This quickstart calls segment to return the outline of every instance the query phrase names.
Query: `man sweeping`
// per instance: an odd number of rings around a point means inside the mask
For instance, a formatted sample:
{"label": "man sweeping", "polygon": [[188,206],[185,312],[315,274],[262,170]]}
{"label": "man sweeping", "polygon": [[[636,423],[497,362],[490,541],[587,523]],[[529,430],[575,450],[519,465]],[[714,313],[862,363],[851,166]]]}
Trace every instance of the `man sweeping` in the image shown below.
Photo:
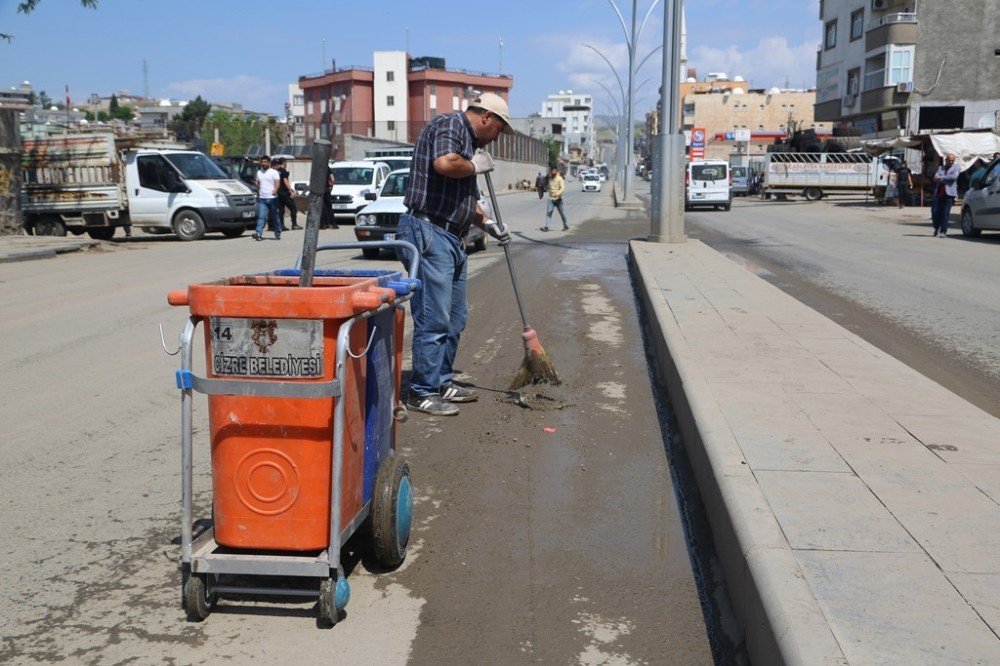
{"label": "man sweeping", "polygon": [[[491,171],[494,165],[489,155],[475,150],[490,145],[502,132],[511,133],[508,104],[498,95],[485,93],[471,101],[467,109],[435,117],[421,132],[415,144],[409,186],[404,198],[408,212],[400,216],[396,238],[414,244],[421,258],[417,275],[422,285],[410,302],[414,328],[412,340],[412,369],[407,407],[412,410],[442,416],[459,414],[457,403],[476,401],[478,395],[474,390],[453,384],[453,365],[460,337],[467,320],[467,257],[465,251],[465,236],[474,223],[506,246],[511,240],[507,226],[488,218],[478,203],[477,175]],[[404,250],[396,250],[400,260],[409,267],[410,258]]]}

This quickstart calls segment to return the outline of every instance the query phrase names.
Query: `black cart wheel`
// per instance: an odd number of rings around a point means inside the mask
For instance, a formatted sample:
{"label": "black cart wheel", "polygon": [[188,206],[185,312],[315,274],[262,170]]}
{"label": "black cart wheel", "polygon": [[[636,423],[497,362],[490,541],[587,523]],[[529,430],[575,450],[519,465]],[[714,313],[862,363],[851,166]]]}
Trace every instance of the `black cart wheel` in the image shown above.
{"label": "black cart wheel", "polygon": [[345,608],[350,598],[350,588],[346,578],[336,578],[331,577],[321,580],[320,585],[318,607],[318,613],[320,621],[327,626],[331,627],[339,621],[340,614]]}
{"label": "black cart wheel", "polygon": [[381,462],[376,476],[371,517],[371,535],[376,560],[384,567],[391,568],[399,566],[405,558],[412,521],[412,492],[408,465],[400,456],[392,455]]}
{"label": "black cart wheel", "polygon": [[377,259],[380,255],[381,248],[363,248],[362,251],[363,257],[366,259]]}
{"label": "black cart wheel", "polygon": [[183,584],[183,598],[184,608],[188,620],[194,622],[200,622],[206,619],[211,613],[216,601],[216,595],[206,574],[187,574]]}
{"label": "black cart wheel", "polygon": [[229,238],[236,238],[241,237],[245,230],[244,228],[227,228],[227,229],[220,230],[224,237]]}

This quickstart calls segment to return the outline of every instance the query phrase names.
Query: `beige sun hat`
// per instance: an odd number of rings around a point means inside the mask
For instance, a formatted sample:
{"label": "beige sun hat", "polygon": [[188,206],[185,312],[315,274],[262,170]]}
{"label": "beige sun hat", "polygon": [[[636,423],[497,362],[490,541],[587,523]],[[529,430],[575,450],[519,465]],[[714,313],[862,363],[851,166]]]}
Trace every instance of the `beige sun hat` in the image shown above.
{"label": "beige sun hat", "polygon": [[516,134],[510,124],[509,108],[507,103],[503,98],[496,94],[492,93],[483,93],[470,101],[468,105],[471,108],[478,108],[492,113],[500,118],[504,123],[504,127],[503,132],[509,134]]}

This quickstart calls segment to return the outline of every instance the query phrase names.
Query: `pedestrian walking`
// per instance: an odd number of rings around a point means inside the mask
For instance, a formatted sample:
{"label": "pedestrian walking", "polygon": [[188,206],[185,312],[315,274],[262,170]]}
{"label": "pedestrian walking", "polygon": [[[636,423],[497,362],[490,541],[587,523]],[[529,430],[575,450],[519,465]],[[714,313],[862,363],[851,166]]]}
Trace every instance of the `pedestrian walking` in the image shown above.
{"label": "pedestrian walking", "polygon": [[883,205],[888,205],[894,202],[898,199],[897,181],[897,177],[894,171],[889,171],[887,177],[887,183],[883,199]]}
{"label": "pedestrian walking", "polygon": [[279,223],[283,231],[288,230],[284,223],[285,210],[288,209],[290,213],[291,230],[301,229],[297,223],[297,206],[294,200],[294,190],[289,179],[290,174],[286,168],[286,161],[283,157],[275,160],[274,164],[279,175],[279,186],[277,196],[278,215]]}
{"label": "pedestrian walking", "polygon": [[540,172],[539,172],[535,180],[535,188],[537,192],[539,200],[540,198],[541,200],[547,187],[547,180],[545,176]]}
{"label": "pedestrian walking", "polygon": [[273,229],[276,240],[280,240],[281,234],[281,226],[277,216],[277,195],[280,177],[277,171],[271,167],[269,156],[265,155],[261,158],[261,168],[256,172],[254,183],[258,190],[258,216],[255,231],[253,238],[258,241],[263,240],[263,232],[266,224],[270,223]]}
{"label": "pedestrian walking", "polygon": [[[414,146],[410,179],[404,201],[407,211],[399,217],[396,238],[414,244],[420,257],[417,275],[422,285],[410,300],[414,331],[412,337],[412,368],[407,406],[413,410],[434,415],[455,415],[460,411],[456,404],[474,401],[479,397],[474,390],[453,383],[453,365],[460,337],[467,320],[467,257],[465,251],[465,238],[472,224],[482,228],[505,246],[511,241],[507,226],[488,218],[478,201],[477,175],[494,169],[489,153],[475,151],[490,144],[503,132],[512,134],[507,103],[497,94],[485,93],[473,99],[465,110],[438,116],[428,123],[420,133]],[[411,258],[404,250],[396,250],[399,257],[408,268]]]}
{"label": "pedestrian walking", "polygon": [[902,161],[896,171],[896,180],[897,190],[898,208],[912,205],[912,190],[913,186],[912,173],[908,166],[906,161]]}
{"label": "pedestrian walking", "polygon": [[934,200],[933,204],[934,216],[934,236],[943,238],[947,237],[947,232],[950,219],[951,208],[957,195],[957,182],[961,172],[959,167],[955,164],[956,154],[950,153],[946,155],[944,164],[940,166],[933,177],[934,187]]}
{"label": "pedestrian walking", "polygon": [[563,230],[568,230],[569,228],[563,205],[563,197],[565,190],[565,184],[564,180],[560,174],[557,167],[553,166],[550,170],[549,182],[548,184],[549,198],[545,223],[541,230],[547,233],[550,229],[550,224],[553,210],[558,210],[562,220],[563,226]]}

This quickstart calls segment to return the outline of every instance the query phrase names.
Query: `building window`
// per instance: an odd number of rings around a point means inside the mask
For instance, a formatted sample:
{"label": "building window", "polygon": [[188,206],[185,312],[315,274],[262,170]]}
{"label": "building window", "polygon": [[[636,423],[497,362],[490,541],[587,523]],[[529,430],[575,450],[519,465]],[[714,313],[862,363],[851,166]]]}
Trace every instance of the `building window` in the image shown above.
{"label": "building window", "polygon": [[458,97],[459,95],[459,86],[455,85],[454,87],[453,85],[453,95],[454,97]]}
{"label": "building window", "polygon": [[850,20],[850,41],[855,41],[861,39],[864,31],[863,27],[864,23],[864,9],[863,7],[851,13]]}
{"label": "building window", "polygon": [[865,62],[864,89],[866,91],[871,90],[885,86],[885,72],[886,54],[882,53],[875,56],[867,58]]}
{"label": "building window", "polygon": [[833,20],[826,23],[825,29],[824,48],[825,50],[829,50],[835,48],[837,40],[837,20]]}
{"label": "building window", "polygon": [[387,82],[393,82],[394,80],[394,72],[392,71],[387,71],[386,74],[386,78]]}
{"label": "building window", "polygon": [[297,95],[293,96],[293,105],[300,106],[303,104],[303,95]]}
{"label": "building window", "polygon": [[758,131],[760,132],[764,131],[764,126],[763,124],[759,124],[757,128]]}
{"label": "building window", "polygon": [[890,46],[889,55],[889,67],[887,85],[894,85],[902,83],[912,82],[912,67],[914,50],[913,46],[900,47],[894,46]]}
{"label": "building window", "polygon": [[387,106],[394,106],[394,96],[387,96],[387,103],[386,101]]}
{"label": "building window", "polygon": [[390,131],[395,131],[396,127],[396,125],[395,121],[387,121],[387,130]]}
{"label": "building window", "polygon": [[311,100],[306,103],[306,112],[308,115],[312,115],[314,110],[313,101]]}
{"label": "building window", "polygon": [[742,111],[746,112],[748,109],[748,108],[747,104],[743,104],[742,107]]}
{"label": "building window", "polygon": [[436,84],[430,84],[429,89],[429,94],[434,95],[438,94],[437,93],[437,88]]}
{"label": "building window", "polygon": [[858,95],[860,91],[860,82],[861,72],[860,68],[855,68],[847,72],[847,95]]}
{"label": "building window", "polygon": [[738,112],[739,110],[739,104],[734,104],[733,107],[734,112]]}

